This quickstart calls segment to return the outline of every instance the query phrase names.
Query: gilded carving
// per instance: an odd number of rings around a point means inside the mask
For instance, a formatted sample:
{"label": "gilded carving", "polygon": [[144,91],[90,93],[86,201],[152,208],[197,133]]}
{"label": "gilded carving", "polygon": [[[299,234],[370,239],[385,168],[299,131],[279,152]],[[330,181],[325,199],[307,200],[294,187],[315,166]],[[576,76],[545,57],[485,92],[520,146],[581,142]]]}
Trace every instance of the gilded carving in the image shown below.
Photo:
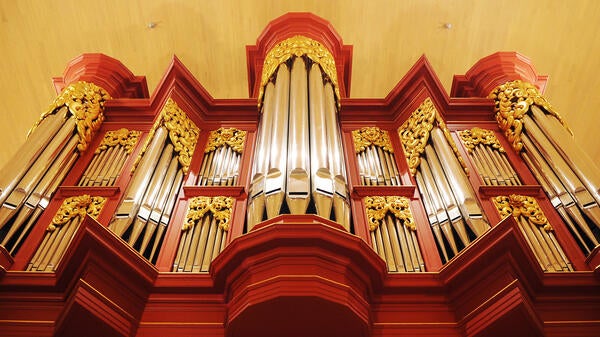
{"label": "gilded carving", "polygon": [[548,232],[553,231],[553,229],[534,197],[511,194],[508,196],[498,196],[492,199],[495,206],[502,218],[512,214],[516,218],[522,216],[532,225],[541,227]]}
{"label": "gilded carving", "polygon": [[138,140],[140,135],[141,135],[141,131],[131,130],[131,131],[125,128],[120,129],[106,132],[106,133],[102,141],[98,147],[95,153],[99,153],[111,147],[116,147],[114,146],[121,145],[125,149],[127,154],[130,154]]}
{"label": "gilded carving", "polygon": [[203,219],[202,218],[210,211],[219,228],[224,231],[228,231],[234,199],[230,197],[218,196],[214,197],[197,197],[190,199],[185,222],[182,227],[182,231],[186,231],[190,229]]}
{"label": "gilded carving", "polygon": [[455,144],[445,123],[437,111],[432,100],[428,97],[424,101],[411,115],[402,125],[398,130],[400,138],[407,160],[410,172],[414,176],[421,161],[421,157],[429,140],[431,130],[436,126],[442,130],[456,157],[467,174],[468,170],[466,165]]}
{"label": "gilded carving", "polygon": [[518,80],[504,83],[493,90],[487,97],[494,99],[495,103],[496,120],[514,149],[519,152],[522,148],[521,135],[523,127],[523,116],[528,113],[531,105],[536,105],[547,113],[555,117],[571,133],[565,122],[544,97],[539,92],[535,86],[529,83]]}
{"label": "gilded carving", "polygon": [[29,133],[30,133],[47,117],[53,114],[61,107],[66,106],[69,112],[76,120],[76,128],[79,139],[78,149],[81,153],[86,150],[94,134],[100,127],[104,119],[103,111],[105,102],[111,98],[107,91],[100,87],[92,83],[82,81],[73,83],[66,87],[50,106],[46,112],[41,115],[40,120],[34,124]]}
{"label": "gilded carving", "polygon": [[470,154],[477,145],[485,145],[491,147],[496,150],[500,152],[505,152],[494,132],[495,131],[480,128],[475,126],[474,128],[465,130],[458,132],[461,139],[465,145]]}
{"label": "gilded carving", "polygon": [[171,98],[169,97],[158,118],[149,133],[145,143],[133,167],[132,171],[134,171],[143,156],[155,133],[158,128],[163,126],[167,128],[170,140],[174,147],[175,152],[178,154],[178,160],[181,165],[184,172],[188,172],[194,150],[199,136],[200,130],[187,116]]}
{"label": "gilded carving", "polygon": [[416,231],[416,227],[409,206],[409,199],[405,197],[393,196],[374,196],[372,197],[365,197],[364,200],[370,231],[376,230],[381,224],[381,222],[389,212],[403,223],[404,226],[413,231]]}
{"label": "gilded carving", "polygon": [[266,54],[263,66],[260,89],[258,97],[259,107],[261,104],[264,92],[264,88],[269,81],[271,77],[276,71],[279,65],[285,62],[294,56],[300,57],[305,55],[314,62],[319,64],[332,83],[338,100],[338,108],[340,96],[338,85],[335,61],[330,51],[317,41],[304,36],[297,35],[282,41],[276,45]]}
{"label": "gilded carving", "polygon": [[47,231],[51,232],[67,223],[77,217],[82,218],[87,214],[94,218],[98,216],[106,201],[107,198],[87,195],[82,195],[65,199],[53,219],[51,224],[47,227]]}
{"label": "gilded carving", "polygon": [[224,145],[227,145],[234,151],[241,154],[244,147],[245,139],[247,132],[233,128],[218,128],[220,129],[211,131],[209,135],[207,144],[205,148],[205,153],[211,152]]}
{"label": "gilded carving", "polygon": [[374,145],[380,147],[385,151],[393,153],[393,149],[389,135],[387,131],[380,129],[376,127],[365,127],[360,129],[352,131],[355,148],[356,153],[360,153],[364,151],[368,146]]}

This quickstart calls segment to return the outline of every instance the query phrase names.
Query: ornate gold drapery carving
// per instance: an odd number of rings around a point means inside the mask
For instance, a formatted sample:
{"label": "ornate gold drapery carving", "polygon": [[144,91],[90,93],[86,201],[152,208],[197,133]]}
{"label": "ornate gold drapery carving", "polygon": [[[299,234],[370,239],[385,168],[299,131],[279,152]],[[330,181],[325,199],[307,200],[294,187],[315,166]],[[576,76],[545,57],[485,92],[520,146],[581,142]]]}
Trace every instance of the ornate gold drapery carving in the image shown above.
{"label": "ornate gold drapery carving", "polygon": [[546,231],[550,233],[553,229],[534,197],[511,194],[508,196],[498,196],[492,199],[495,206],[502,217],[505,217],[511,215],[517,218],[522,215],[527,220],[529,224],[541,227]]}
{"label": "ornate gold drapery carving", "polygon": [[100,127],[104,119],[103,111],[105,102],[111,98],[107,91],[100,87],[92,83],[81,81],[68,85],[49,107],[47,111],[41,115],[40,119],[36,122],[29,132],[29,134],[46,118],[50,115],[54,114],[59,108],[66,106],[71,116],[76,117],[76,127],[79,138],[78,150],[82,152],[86,150],[94,134]]}
{"label": "ornate gold drapery carving", "polygon": [[240,130],[233,128],[219,128],[218,130],[214,130],[210,132],[207,144],[205,148],[205,153],[209,153],[216,150],[217,148],[226,144],[234,151],[241,154],[243,150],[245,142],[245,138],[247,133],[246,131]]}
{"label": "ornate gold drapery carving", "polygon": [[178,160],[181,165],[184,172],[188,172],[194,150],[199,136],[200,130],[187,116],[183,110],[177,105],[173,99],[169,98],[162,110],[158,118],[149,133],[145,143],[137,158],[132,170],[132,173],[139,163],[152,139],[157,129],[162,126],[166,127],[169,132],[169,138],[174,147],[174,151],[178,153]]}
{"label": "ornate gold drapery carving", "polygon": [[284,63],[294,56],[300,57],[305,55],[314,62],[319,64],[332,83],[338,102],[338,108],[340,98],[335,61],[330,51],[320,43],[314,40],[304,36],[297,35],[282,41],[276,45],[267,53],[263,65],[260,88],[258,98],[258,105],[261,106],[262,100],[264,93],[264,88],[280,64]]}
{"label": "ornate gold drapery carving", "polygon": [[477,127],[473,127],[475,128],[459,131],[458,133],[470,154],[476,146],[481,144],[489,146],[501,152],[505,152],[494,132],[491,130],[484,129]]}
{"label": "ornate gold drapery carving", "polygon": [[81,195],[65,199],[53,219],[51,224],[47,227],[47,231],[51,232],[77,217],[83,218],[87,214],[94,218],[98,216],[106,201],[106,198],[102,197],[86,195]]}
{"label": "ornate gold drapery carving", "polygon": [[372,197],[365,197],[364,201],[369,225],[370,232],[376,230],[381,224],[381,222],[385,217],[388,212],[395,216],[397,219],[401,220],[404,226],[413,231],[416,231],[416,227],[409,206],[409,199],[405,197],[393,196],[374,196]]}
{"label": "ornate gold drapery carving", "polygon": [[487,97],[494,99],[495,105],[496,119],[500,128],[503,130],[512,147],[517,151],[521,151],[523,144],[520,137],[523,129],[523,116],[529,112],[531,105],[536,105],[547,113],[553,116],[570,132],[572,132],[561,117],[553,108],[547,100],[542,96],[534,85],[520,80],[515,80],[504,83],[493,90]]}
{"label": "ornate gold drapery carving", "polygon": [[402,125],[398,130],[401,142],[403,146],[410,172],[414,176],[419,165],[421,156],[424,152],[432,130],[436,123],[445,136],[460,164],[468,175],[468,169],[454,142],[446,125],[437,111],[430,97],[427,97],[424,101],[411,115]]}
{"label": "ornate gold drapery carving", "polygon": [[385,151],[392,153],[394,152],[388,132],[380,129],[376,127],[364,127],[357,130],[352,131],[352,136],[354,141],[355,149],[355,153],[360,153],[370,146],[373,145],[381,147]]}
{"label": "ornate gold drapery carving", "polygon": [[230,197],[218,196],[214,197],[197,197],[190,199],[185,223],[182,227],[182,231],[187,231],[197,224],[204,217],[207,212],[211,212],[219,227],[224,231],[228,231],[234,199]]}
{"label": "ornate gold drapery carving", "polygon": [[125,128],[120,129],[106,132],[106,133],[102,141],[94,153],[99,153],[109,148],[114,146],[121,145],[125,149],[127,154],[131,153],[141,134],[141,131],[131,130],[131,131]]}

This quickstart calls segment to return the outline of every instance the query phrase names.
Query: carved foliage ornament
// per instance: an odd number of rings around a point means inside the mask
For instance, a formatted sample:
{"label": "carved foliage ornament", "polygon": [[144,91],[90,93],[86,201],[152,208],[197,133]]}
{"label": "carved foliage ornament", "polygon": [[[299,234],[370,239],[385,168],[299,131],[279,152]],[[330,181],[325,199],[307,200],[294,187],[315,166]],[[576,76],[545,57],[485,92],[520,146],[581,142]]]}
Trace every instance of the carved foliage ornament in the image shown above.
{"label": "carved foliage ornament", "polygon": [[480,145],[485,145],[491,147],[496,150],[500,152],[505,152],[494,132],[495,131],[475,127],[474,128],[465,130],[459,132],[459,135],[466,147],[470,154],[476,146]]}
{"label": "carved foliage ornament", "polygon": [[186,231],[190,229],[198,223],[201,222],[206,213],[211,213],[214,221],[216,221],[217,225],[224,231],[228,231],[234,199],[230,197],[217,196],[215,197],[197,197],[190,199],[188,211],[186,217],[186,221],[182,227],[182,231]]}
{"label": "carved foliage ornament", "polygon": [[495,103],[496,120],[514,149],[519,152],[522,148],[521,135],[523,127],[523,118],[525,114],[529,113],[531,105],[535,105],[548,114],[555,117],[565,128],[571,132],[562,118],[554,110],[547,100],[542,96],[534,85],[520,80],[515,80],[503,84],[494,89],[487,97],[494,99]]}
{"label": "carved foliage ornament", "polygon": [[365,127],[360,129],[352,131],[353,141],[354,139],[355,151],[356,153],[360,153],[370,146],[373,145],[380,147],[385,151],[393,153],[393,149],[389,135],[387,131],[380,129],[376,127]]}
{"label": "carved foliage ornament", "polygon": [[111,98],[107,91],[100,87],[92,83],[82,81],[73,83],[66,87],[50,106],[46,112],[42,114],[39,121],[34,124],[29,133],[29,134],[47,117],[53,114],[60,108],[64,106],[68,107],[69,112],[76,120],[76,127],[79,138],[78,150],[82,152],[86,150],[94,134],[100,127],[104,119],[103,111],[105,102]]}
{"label": "carved foliage ornament", "polygon": [[145,143],[133,167],[132,173],[139,163],[152,139],[157,129],[162,126],[166,127],[169,132],[169,138],[174,147],[174,151],[178,153],[178,160],[182,167],[184,174],[188,172],[194,150],[199,136],[200,130],[187,116],[171,98],[169,97],[158,118],[149,133]]}
{"label": "carved foliage ornament", "polygon": [[467,175],[469,174],[468,169],[453,140],[445,123],[437,111],[431,99],[428,96],[424,101],[411,115],[402,125],[398,130],[399,135],[403,146],[410,172],[414,176],[421,161],[421,157],[429,140],[431,130],[435,127],[439,127],[444,134],[446,139],[464,170]]}
{"label": "carved foliage ornament", "polygon": [[513,194],[508,196],[498,196],[492,199],[492,200],[502,218],[512,214],[512,216],[518,219],[518,217],[524,217],[530,225],[541,227],[548,232],[553,231],[553,227],[549,223],[546,217],[534,197],[518,195]]}
{"label": "carved foliage ornament", "polygon": [[264,94],[264,89],[271,77],[276,71],[279,65],[286,62],[294,56],[300,57],[305,55],[314,62],[319,64],[332,83],[338,100],[338,108],[340,98],[335,61],[330,51],[317,41],[304,36],[297,35],[282,41],[276,45],[266,54],[263,66],[259,95],[258,96],[259,108]]}
{"label": "carved foliage ornament", "polygon": [[246,136],[247,132],[233,128],[219,128],[218,130],[214,130],[210,132],[205,150],[205,153],[209,153],[226,144],[234,151],[241,154],[243,150]]}
{"label": "carved foliage ornament", "polygon": [[65,199],[53,219],[51,224],[47,227],[47,231],[51,232],[55,230],[55,229],[64,225],[76,218],[82,218],[87,214],[94,218],[98,216],[106,201],[106,198],[102,197],[86,195],[82,195]]}
{"label": "carved foliage ornament", "polygon": [[102,141],[94,153],[99,153],[111,147],[114,147],[118,145],[122,146],[126,151],[127,154],[130,154],[138,140],[140,135],[141,135],[141,131],[131,130],[131,131],[125,128],[120,129],[106,132],[106,133]]}
{"label": "carved foliage ornament", "polygon": [[374,196],[364,198],[364,200],[370,231],[374,231],[380,226],[382,221],[388,213],[388,212],[402,222],[404,226],[413,231],[416,231],[416,227],[409,206],[409,199],[405,197],[393,196]]}

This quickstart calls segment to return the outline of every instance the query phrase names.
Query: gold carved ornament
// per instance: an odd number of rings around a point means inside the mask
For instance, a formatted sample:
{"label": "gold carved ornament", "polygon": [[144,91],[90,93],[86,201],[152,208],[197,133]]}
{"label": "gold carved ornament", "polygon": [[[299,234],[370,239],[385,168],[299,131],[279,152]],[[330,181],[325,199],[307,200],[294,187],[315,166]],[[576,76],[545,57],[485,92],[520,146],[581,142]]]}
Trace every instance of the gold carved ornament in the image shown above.
{"label": "gold carved ornament", "polygon": [[178,160],[184,173],[188,172],[194,150],[199,136],[200,130],[187,116],[171,98],[169,97],[158,118],[149,133],[144,145],[133,166],[132,171],[133,173],[147,149],[156,131],[159,127],[164,126],[169,132],[169,138],[174,147],[174,151],[178,153]]}
{"label": "gold carved ornament", "polygon": [[364,200],[370,231],[375,231],[381,224],[381,222],[389,212],[403,223],[404,226],[413,231],[416,231],[416,227],[409,206],[409,199],[405,197],[393,196],[374,196],[372,197],[365,197]]}
{"label": "gold carved ornament", "polygon": [[85,151],[91,141],[94,134],[100,127],[104,119],[103,111],[105,102],[111,98],[107,91],[100,87],[92,83],[82,81],[73,83],[66,87],[50,106],[46,112],[42,114],[40,118],[29,131],[29,135],[45,118],[55,113],[61,107],[66,106],[69,112],[76,120],[76,128],[79,139],[79,143],[77,146],[79,153]]}
{"label": "gold carved ornament", "polygon": [[76,218],[82,218],[87,214],[94,218],[98,216],[106,201],[106,198],[102,197],[86,195],[82,195],[65,199],[56,214],[53,218],[51,223],[46,230],[50,232],[54,231],[55,229],[64,225]]}
{"label": "gold carved ornament", "polygon": [[224,145],[227,145],[234,151],[241,154],[243,150],[245,142],[245,139],[247,132],[233,128],[218,128],[220,129],[211,131],[209,135],[207,144],[205,148],[205,153],[209,153]]}
{"label": "gold carved ornament", "polygon": [[428,96],[424,101],[411,115],[402,125],[398,130],[400,138],[411,174],[414,176],[421,161],[421,157],[429,140],[431,130],[436,126],[440,128],[451,147],[455,155],[466,174],[469,174],[467,166],[459,152],[457,147],[445,123],[437,111],[431,99]]}
{"label": "gold carved ornament", "polygon": [[195,197],[190,199],[185,222],[182,227],[182,231],[187,231],[195,226],[208,212],[212,213],[213,218],[217,223],[219,228],[224,231],[228,231],[229,227],[234,198],[229,197],[218,196],[214,197]]}
{"label": "gold carved ornament", "polygon": [[369,146],[374,145],[382,148],[382,150],[392,153],[394,152],[388,132],[380,129],[376,127],[364,127],[357,130],[352,131],[352,135],[354,143],[356,153],[360,153],[366,150]]}
{"label": "gold carved ornament", "polygon": [[494,132],[495,131],[480,128],[475,126],[474,128],[460,131],[458,133],[469,153],[471,153],[476,146],[480,145],[485,145],[491,147],[496,150],[500,152],[505,152]]}
{"label": "gold carved ornament", "polygon": [[512,194],[508,196],[498,196],[492,199],[495,206],[502,218],[511,215],[516,219],[521,216],[525,218],[529,224],[543,228],[547,233],[553,231],[553,227],[551,226],[543,212],[534,197],[518,195]]}
{"label": "gold carved ornament", "polygon": [[538,107],[548,114],[555,117],[568,131],[572,133],[561,116],[557,113],[546,99],[542,96],[534,85],[520,80],[515,80],[504,83],[493,90],[487,97],[495,100],[495,107],[496,119],[501,130],[502,130],[514,149],[519,152],[522,148],[521,135],[523,127],[523,118],[525,114],[529,113],[530,106],[534,105]]}
{"label": "gold carved ornament", "polygon": [[300,57],[305,55],[314,62],[319,64],[331,81],[333,85],[339,108],[340,92],[339,92],[335,62],[331,52],[320,43],[314,40],[304,36],[297,35],[282,41],[273,47],[266,55],[263,65],[260,88],[258,96],[258,104],[260,109],[264,92],[264,88],[268,83],[271,77],[276,71],[279,65],[286,62],[294,56]]}
{"label": "gold carved ornament", "polygon": [[111,147],[116,147],[114,146],[121,145],[125,149],[127,154],[130,154],[138,140],[141,134],[141,131],[131,130],[131,131],[125,128],[120,129],[106,132],[102,141],[98,147],[95,152],[97,154]]}

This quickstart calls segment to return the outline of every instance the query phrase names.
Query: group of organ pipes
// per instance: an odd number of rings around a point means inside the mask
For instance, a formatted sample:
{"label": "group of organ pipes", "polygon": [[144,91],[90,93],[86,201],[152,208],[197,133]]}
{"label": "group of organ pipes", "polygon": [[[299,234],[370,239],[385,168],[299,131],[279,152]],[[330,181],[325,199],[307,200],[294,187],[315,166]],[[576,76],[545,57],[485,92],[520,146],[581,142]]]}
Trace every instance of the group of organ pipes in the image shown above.
{"label": "group of organ pipes", "polygon": [[263,70],[262,87],[264,91],[261,119],[258,131],[258,140],[253,159],[252,179],[249,192],[247,227],[248,232],[259,222],[285,213],[298,214],[315,213],[320,216],[340,223],[346,230],[350,231],[350,207],[341,138],[337,116],[337,78],[334,61],[330,53],[316,41],[300,36],[296,36],[280,42],[267,54]]}
{"label": "group of organ pipes", "polygon": [[[529,168],[584,254],[589,255],[600,243],[600,169],[576,146],[566,125],[533,85],[517,81],[504,83],[489,95],[495,100],[498,131],[476,127],[451,133],[431,98],[427,98],[394,132],[367,125],[351,132],[355,155],[349,157],[356,165],[346,165],[338,114],[340,98],[334,61],[330,53],[316,41],[296,35],[279,43],[266,55],[259,97],[260,116],[254,153],[244,154],[246,131],[226,127],[210,131],[203,153],[195,185],[201,187],[223,187],[244,185],[247,178],[238,176],[244,160],[252,161],[246,204],[246,219],[235,221],[249,232],[260,222],[284,214],[314,214],[338,222],[351,236],[355,225],[368,226],[368,238],[373,250],[384,260],[390,272],[426,272],[422,251],[426,245],[418,240],[417,231],[429,227],[442,262],[446,263],[490,228],[480,200],[468,177],[469,172],[458,148],[462,146],[482,186],[511,186],[517,191],[524,184],[496,135],[503,131],[508,142]],[[123,129],[107,131],[77,183],[80,188],[113,186],[123,175],[130,174],[127,186],[108,228],[151,262],[155,263],[169,227],[180,231],[172,265],[172,272],[208,272],[211,262],[226,246],[235,199],[225,196],[179,196],[185,177],[189,170],[201,129],[172,99],[168,99],[149,132],[131,173],[122,171],[142,136],[142,131]],[[89,143],[102,122],[103,102],[110,98],[102,89],[80,81],[65,91],[36,125],[26,143],[0,173],[0,243],[12,256],[16,253],[50,202],[54,193]],[[544,271],[573,271],[573,266],[559,243],[553,226],[539,206],[539,195],[495,195],[488,200],[502,217],[513,216]],[[97,218],[106,200],[99,196],[81,195],[66,199],[50,223],[45,232],[26,269],[30,271],[54,271],[86,214]],[[351,189],[347,182],[347,167],[357,170],[360,185],[377,188],[402,185],[403,169],[407,167],[404,184],[413,181],[419,192],[412,199],[400,196],[376,195],[353,200],[364,207],[365,223],[350,220]],[[416,224],[410,207],[422,207],[429,223],[424,227]],[[170,224],[177,205],[188,208],[182,225]],[[80,118],[70,109],[73,101],[86,106],[90,118]],[[391,137],[398,137],[402,149],[393,149]],[[69,96],[73,91],[84,92],[85,99]],[[403,155],[407,166],[398,165]]]}

